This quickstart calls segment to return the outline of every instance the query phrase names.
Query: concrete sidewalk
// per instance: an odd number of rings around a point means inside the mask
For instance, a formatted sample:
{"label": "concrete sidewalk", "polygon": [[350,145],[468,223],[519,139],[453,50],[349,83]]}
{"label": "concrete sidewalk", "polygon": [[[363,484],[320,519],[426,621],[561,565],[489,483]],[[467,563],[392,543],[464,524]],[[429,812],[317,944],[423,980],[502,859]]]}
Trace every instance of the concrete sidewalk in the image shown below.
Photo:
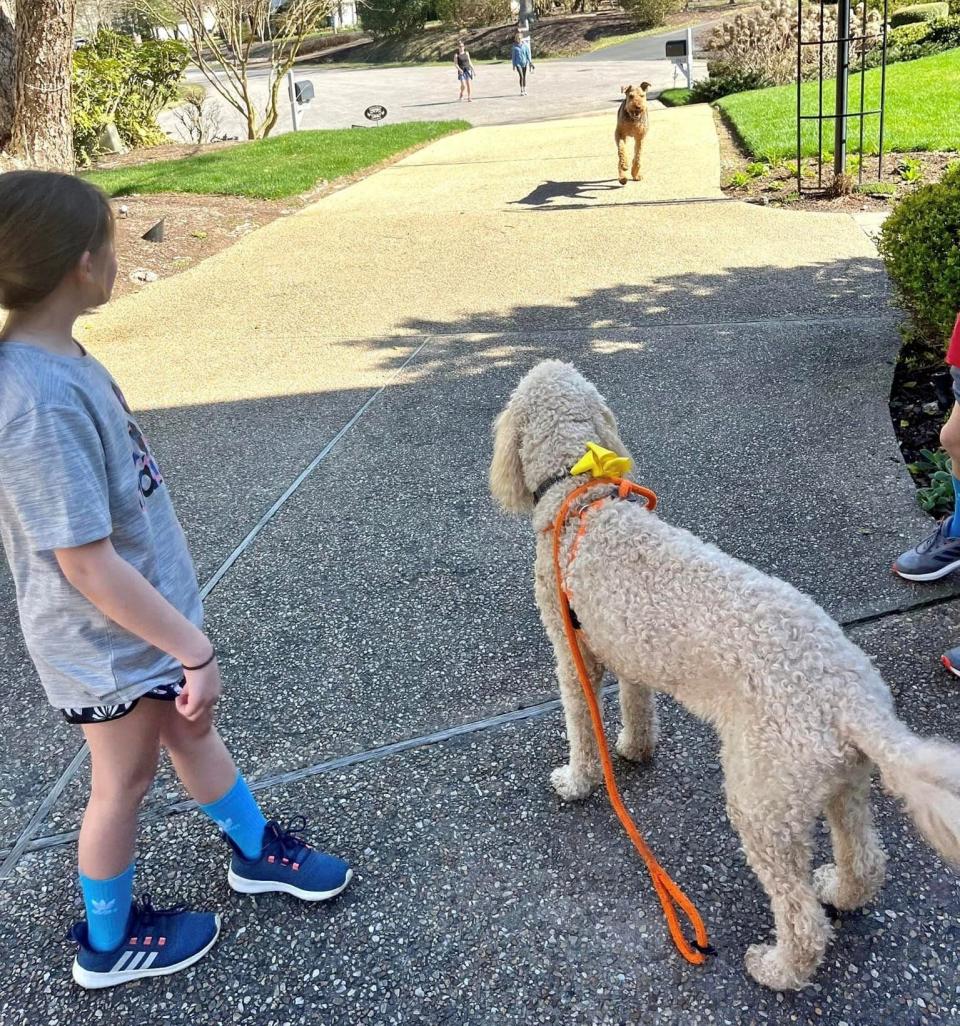
{"label": "concrete sidewalk", "polygon": [[[714,739],[703,726],[663,701],[664,735],[655,766],[622,772],[625,797],[657,855],[698,902],[720,953],[705,970],[688,968],[672,951],[651,887],[603,798],[562,808],[547,782],[565,747],[549,652],[530,594],[531,532],[494,511],[485,489],[489,423],[522,372],[545,355],[574,360],[606,394],[639,461],[638,476],[660,493],[663,515],[813,593],[878,660],[915,728],[959,737],[958,698],[934,660],[958,629],[950,585],[912,588],[888,574],[891,557],[927,527],[896,446],[886,402],[899,336],[874,246],[849,217],[773,211],[726,200],[719,188],[719,154],[708,109],[654,111],[643,183],[617,186],[610,116],[477,130],[441,141],[376,176],[243,239],[234,248],[99,313],[83,339],[120,379],[156,449],[205,581],[214,579],[245,536],[317,453],[323,461],[221,576],[206,605],[228,682],[221,727],[272,815],[308,814],[319,841],[356,865],[357,882],[333,907],[312,910],[281,899],[240,900],[225,887],[223,847],[165,769],[148,803],[139,882],[159,899],[201,902],[225,915],[224,939],[201,966],[176,978],[89,997],[71,989],[63,927],[77,912],[72,863],[87,770],[63,776],[79,737],[42,708],[15,629],[9,582],[3,577],[6,730],[0,748],[0,830],[12,876],[0,892],[0,945],[9,965],[0,989],[2,1023],[103,1022],[420,1023],[925,1023],[958,1021],[958,886],[885,799],[880,806],[892,877],[876,909],[844,920],[814,989],[785,997],[759,990],[743,974],[743,951],[770,930],[765,903],[724,818]],[[898,615],[897,610],[941,598],[944,606]],[[64,790],[49,810],[42,804],[59,780]]]}

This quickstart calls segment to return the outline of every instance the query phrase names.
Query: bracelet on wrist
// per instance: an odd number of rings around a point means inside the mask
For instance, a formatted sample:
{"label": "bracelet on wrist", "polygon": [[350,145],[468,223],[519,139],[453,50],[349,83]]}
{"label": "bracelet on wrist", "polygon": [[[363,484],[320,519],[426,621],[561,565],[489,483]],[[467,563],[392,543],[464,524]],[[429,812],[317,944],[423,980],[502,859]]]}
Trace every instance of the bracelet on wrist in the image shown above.
{"label": "bracelet on wrist", "polygon": [[204,668],[211,664],[216,658],[216,649],[213,647],[210,656],[202,663],[192,666],[188,666],[184,664],[181,664],[183,670],[188,671],[196,671]]}

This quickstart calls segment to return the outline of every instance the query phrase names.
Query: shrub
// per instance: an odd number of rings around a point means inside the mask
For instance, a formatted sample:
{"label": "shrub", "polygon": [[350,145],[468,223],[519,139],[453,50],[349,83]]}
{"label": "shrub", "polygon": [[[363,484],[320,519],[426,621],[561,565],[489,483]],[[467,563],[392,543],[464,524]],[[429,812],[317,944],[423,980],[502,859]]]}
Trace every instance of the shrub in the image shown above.
{"label": "shrub", "polygon": [[925,41],[938,46],[938,51],[960,47],[960,12],[958,15],[936,20],[929,24],[929,33]]}
{"label": "shrub", "polygon": [[715,76],[711,74],[707,79],[700,80],[695,82],[690,93],[689,103],[709,103],[727,95],[762,88],[768,84],[763,76],[755,72]]}
{"label": "shrub", "polygon": [[[721,79],[736,76],[755,76],[760,86],[782,84],[795,81],[797,70],[797,8],[795,0],[763,0],[759,12],[737,15],[734,20],[725,22],[713,31],[705,46],[708,54],[708,68],[711,78]],[[801,32],[802,40],[808,41],[820,38],[820,5],[805,4]],[[820,51],[818,47],[806,46],[803,50],[801,72],[804,79],[820,73]],[[826,39],[837,38],[837,11],[834,6],[822,7],[824,19],[823,33]],[[823,53],[825,78],[836,73],[836,47],[826,46]],[[867,36],[876,36],[880,31],[881,16],[876,10],[867,10]],[[863,23],[864,9],[861,3],[850,14],[859,36]],[[865,44],[857,41],[851,45],[851,61],[858,60],[864,46],[872,47],[874,43],[870,41]]]}
{"label": "shrub", "polygon": [[449,24],[470,28],[483,27],[513,21],[509,0],[436,0],[436,13],[439,19]]}
{"label": "shrub", "polygon": [[[891,30],[888,36],[887,64],[915,60],[943,52],[960,46],[960,17],[941,18],[934,22],[912,23]],[[880,65],[882,53],[878,47],[868,54],[867,67],[874,67]]]}
{"label": "shrub", "polygon": [[87,164],[96,153],[101,133],[107,124],[114,123],[124,144],[133,147],[154,145],[167,140],[156,121],[157,116],[177,94],[179,81],[189,60],[186,45],[176,41],[145,41],[139,46],[130,38],[102,28],[93,42],[74,51],[72,79],[74,145],[79,163]]}
{"label": "shrub", "polygon": [[435,14],[433,0],[377,0],[376,4],[364,4],[360,9],[363,28],[380,36],[400,36],[412,34],[422,28],[429,18]]}
{"label": "shrub", "polygon": [[902,8],[894,13],[890,18],[890,27],[895,28],[910,24],[922,22],[929,22],[948,17],[950,13],[949,4],[945,2],[918,4]]}
{"label": "shrub", "polygon": [[651,28],[664,24],[667,16],[680,9],[680,0],[621,0],[621,6],[625,12],[631,16],[633,20],[640,29]]}
{"label": "shrub", "polygon": [[891,30],[888,35],[888,61],[890,52],[895,49],[902,49],[919,43],[929,35],[932,27],[931,23],[923,22],[916,22],[907,24]]}
{"label": "shrub", "polygon": [[889,274],[904,305],[912,314],[917,326],[924,335],[944,342],[949,335],[960,306],[960,164],[956,163],[947,170],[939,183],[923,185],[900,201],[881,228],[879,244]]}
{"label": "shrub", "polygon": [[203,86],[197,85],[186,85],[180,89],[181,106],[174,112],[186,138],[190,141],[199,144],[213,142],[221,138],[220,105],[208,95]]}

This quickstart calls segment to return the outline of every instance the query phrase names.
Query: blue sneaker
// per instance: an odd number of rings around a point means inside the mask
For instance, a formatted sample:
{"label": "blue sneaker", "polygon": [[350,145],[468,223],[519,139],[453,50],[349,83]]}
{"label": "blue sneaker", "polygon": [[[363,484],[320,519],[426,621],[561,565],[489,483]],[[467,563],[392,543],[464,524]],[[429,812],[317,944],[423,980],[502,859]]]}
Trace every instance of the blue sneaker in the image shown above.
{"label": "blue sneaker", "polygon": [[894,572],[907,580],[921,582],[935,581],[960,568],[960,537],[949,535],[946,530],[952,518],[947,517],[938,524],[937,528],[914,547],[900,555],[893,565]]}
{"label": "blue sneaker", "polygon": [[238,893],[255,894],[275,892],[287,893],[305,901],[320,901],[333,898],[344,890],[352,878],[352,871],[344,861],[316,850],[294,832],[301,832],[307,827],[304,817],[298,817],[284,825],[272,820],[265,827],[262,851],[258,858],[248,860],[239,848],[227,837],[233,852],[228,878],[229,886]]}
{"label": "blue sneaker", "polygon": [[102,952],[90,948],[87,943],[87,924],[83,920],[72,927],[70,935],[79,947],[72,969],[73,980],[85,989],[102,989],[144,978],[172,974],[199,961],[216,942],[220,929],[220,918],[216,914],[190,911],[180,906],[162,910],[153,909],[150,894],[144,894],[139,901],[134,901],[125,934],[126,940],[112,951]]}

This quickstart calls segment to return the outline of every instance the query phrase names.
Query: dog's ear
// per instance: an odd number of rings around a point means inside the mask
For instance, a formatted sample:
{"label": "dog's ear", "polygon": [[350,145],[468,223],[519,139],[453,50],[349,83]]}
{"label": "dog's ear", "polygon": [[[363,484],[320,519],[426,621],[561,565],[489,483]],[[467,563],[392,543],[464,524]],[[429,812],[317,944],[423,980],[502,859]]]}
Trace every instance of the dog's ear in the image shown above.
{"label": "dog's ear", "polygon": [[645,81],[641,83],[640,88],[645,94],[650,87],[651,87],[651,83]]}
{"label": "dog's ear", "polygon": [[599,405],[600,420],[597,424],[598,432],[598,440],[601,445],[621,455],[630,455],[624,443],[619,435],[619,429],[615,416],[602,398]]}
{"label": "dog's ear", "polygon": [[631,88],[630,83],[625,85],[621,85],[620,92],[625,95]]}
{"label": "dog's ear", "polygon": [[520,442],[516,411],[511,404],[499,414],[494,423],[494,436],[493,457],[489,473],[489,482],[492,495],[503,508],[511,512],[521,513],[534,509],[533,497],[526,487],[520,455]]}

